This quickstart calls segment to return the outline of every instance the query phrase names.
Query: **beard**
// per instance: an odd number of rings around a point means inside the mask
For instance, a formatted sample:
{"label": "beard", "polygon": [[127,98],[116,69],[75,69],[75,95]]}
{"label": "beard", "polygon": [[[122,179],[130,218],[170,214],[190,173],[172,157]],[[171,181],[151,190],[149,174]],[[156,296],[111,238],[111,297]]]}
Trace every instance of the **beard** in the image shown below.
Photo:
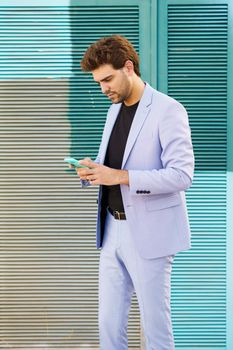
{"label": "beard", "polygon": [[122,103],[124,100],[125,99],[123,95],[122,97],[122,95],[115,92],[111,94],[113,95],[112,96],[108,96],[110,100],[111,100],[113,104]]}
{"label": "beard", "polygon": [[130,81],[122,69],[122,77],[120,82],[119,83],[120,88],[119,92],[113,91],[108,91],[106,94],[113,104],[121,103],[125,101],[129,96],[131,92],[131,88]]}

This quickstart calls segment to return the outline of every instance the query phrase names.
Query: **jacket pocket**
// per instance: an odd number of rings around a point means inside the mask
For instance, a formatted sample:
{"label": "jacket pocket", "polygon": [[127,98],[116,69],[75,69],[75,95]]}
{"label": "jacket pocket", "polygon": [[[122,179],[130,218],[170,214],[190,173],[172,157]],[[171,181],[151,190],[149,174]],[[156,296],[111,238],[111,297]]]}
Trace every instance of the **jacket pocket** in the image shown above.
{"label": "jacket pocket", "polygon": [[176,206],[181,204],[181,199],[180,194],[176,193],[175,194],[167,195],[163,195],[158,198],[153,197],[147,198],[146,199],[145,206],[146,204],[146,209],[149,211],[159,210],[171,207]]}

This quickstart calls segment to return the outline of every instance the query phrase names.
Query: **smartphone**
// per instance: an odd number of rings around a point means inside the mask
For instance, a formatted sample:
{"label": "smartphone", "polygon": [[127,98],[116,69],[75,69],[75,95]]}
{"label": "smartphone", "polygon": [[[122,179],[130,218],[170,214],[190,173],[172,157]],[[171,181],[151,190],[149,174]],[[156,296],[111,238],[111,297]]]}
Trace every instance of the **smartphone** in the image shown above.
{"label": "smartphone", "polygon": [[64,157],[64,161],[74,166],[74,167],[83,168],[87,168],[89,167],[79,164],[79,161],[74,158],[70,157],[66,157],[65,159]]}

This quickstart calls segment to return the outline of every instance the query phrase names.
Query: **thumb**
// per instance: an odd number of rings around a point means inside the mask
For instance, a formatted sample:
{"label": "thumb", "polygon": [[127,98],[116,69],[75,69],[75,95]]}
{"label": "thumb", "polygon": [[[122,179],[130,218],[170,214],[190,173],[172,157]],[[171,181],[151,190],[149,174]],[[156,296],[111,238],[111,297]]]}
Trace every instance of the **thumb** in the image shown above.
{"label": "thumb", "polygon": [[99,166],[98,164],[94,162],[89,158],[85,158],[79,161],[80,165],[83,165],[88,167],[89,168],[95,168]]}

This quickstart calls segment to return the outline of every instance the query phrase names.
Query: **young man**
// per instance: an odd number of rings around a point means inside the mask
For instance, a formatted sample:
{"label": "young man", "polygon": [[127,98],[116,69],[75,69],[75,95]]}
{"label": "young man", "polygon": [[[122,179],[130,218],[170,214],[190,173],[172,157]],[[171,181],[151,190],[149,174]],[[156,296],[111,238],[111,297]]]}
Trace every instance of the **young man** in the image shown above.
{"label": "young man", "polygon": [[132,293],[136,291],[146,342],[147,350],[174,350],[174,343],[170,311],[170,280],[173,260],[176,253],[190,248],[190,233],[184,191],[190,187],[193,177],[194,159],[187,114],[183,106],[172,98],[155,90],[140,78],[138,55],[130,42],[123,37],[117,35],[100,39],[89,47],[81,61],[82,70],[92,73],[94,79],[100,86],[103,93],[113,102],[108,113],[98,156],[95,162],[88,159],[81,160],[81,164],[86,165],[89,169],[76,169],[84,185],[100,185],[97,226],[97,247],[101,249],[99,275],[99,325],[101,350],[127,350],[127,325]]}

